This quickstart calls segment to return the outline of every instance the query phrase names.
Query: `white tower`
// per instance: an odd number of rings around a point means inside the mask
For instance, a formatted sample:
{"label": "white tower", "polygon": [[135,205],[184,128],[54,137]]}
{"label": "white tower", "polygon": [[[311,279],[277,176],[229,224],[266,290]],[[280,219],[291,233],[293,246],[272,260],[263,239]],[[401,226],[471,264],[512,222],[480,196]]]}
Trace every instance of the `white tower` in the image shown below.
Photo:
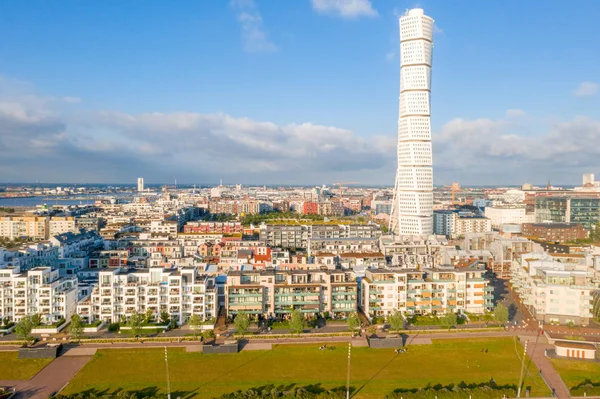
{"label": "white tower", "polygon": [[137,180],[137,188],[138,192],[143,192],[144,190],[144,179],[143,177],[139,177]]}
{"label": "white tower", "polygon": [[398,133],[398,163],[390,228],[393,233],[399,235],[428,235],[433,233],[433,181],[430,113],[430,99],[433,34],[433,19],[425,15],[422,9],[412,9],[400,18],[400,45],[401,49],[400,76],[400,99]]}

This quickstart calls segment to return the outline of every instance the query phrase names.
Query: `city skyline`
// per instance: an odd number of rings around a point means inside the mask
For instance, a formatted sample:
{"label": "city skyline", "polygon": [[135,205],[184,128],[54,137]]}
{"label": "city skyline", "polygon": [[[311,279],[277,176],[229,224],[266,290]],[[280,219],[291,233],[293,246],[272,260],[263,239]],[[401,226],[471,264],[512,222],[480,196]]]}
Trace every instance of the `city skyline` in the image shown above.
{"label": "city skyline", "polygon": [[[335,6],[335,2],[316,0],[283,5],[267,1],[236,1],[224,4],[140,7],[140,3],[113,7],[122,18],[109,24],[112,13],[74,2],[64,3],[70,13],[58,13],[46,4],[29,11],[20,3],[8,4],[0,18],[2,34],[15,38],[0,50],[0,176],[8,182],[60,181],[67,183],[127,183],[145,175],[147,183],[172,182],[209,184],[221,177],[244,184],[324,184],[352,179],[368,186],[394,183],[398,77],[398,16],[416,4],[356,1],[354,8]],[[432,122],[436,186],[458,181],[465,185],[541,183],[576,184],[582,173],[594,171],[600,135],[597,54],[568,45],[576,39],[586,48],[597,48],[598,30],[591,20],[598,5],[580,2],[577,22],[561,19],[561,8],[516,3],[449,5],[433,1],[419,4],[438,21],[443,21],[435,32],[437,73],[433,77],[433,108],[437,110]],[[220,42],[197,39],[218,33]],[[563,30],[551,29],[560,19]],[[98,26],[114,28],[108,34]]]}

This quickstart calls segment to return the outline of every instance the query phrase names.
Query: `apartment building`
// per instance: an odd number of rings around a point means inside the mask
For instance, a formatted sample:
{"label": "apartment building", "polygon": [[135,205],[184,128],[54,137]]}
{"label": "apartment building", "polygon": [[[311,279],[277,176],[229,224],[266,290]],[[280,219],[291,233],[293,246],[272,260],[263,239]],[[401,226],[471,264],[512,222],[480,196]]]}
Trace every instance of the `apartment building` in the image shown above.
{"label": "apartment building", "polygon": [[441,263],[441,251],[448,246],[448,240],[445,236],[438,235],[429,237],[417,236],[382,236],[380,240],[380,246],[381,250],[387,259],[391,259],[392,264],[396,266],[409,268],[426,267],[432,267]]}
{"label": "apartment building", "polygon": [[308,248],[309,243],[309,239],[344,238],[378,238],[382,235],[381,226],[374,224],[353,224],[349,225],[337,224],[294,225],[272,225],[262,224],[260,228],[259,238],[267,245],[288,248]]}
{"label": "apartment building", "polygon": [[593,292],[599,289],[598,283],[594,281],[594,270],[585,265],[557,261],[547,253],[528,253],[515,260],[512,265],[510,281],[514,290],[532,313],[537,320],[546,323],[556,322],[562,324],[588,325],[593,318]]}
{"label": "apartment building", "polygon": [[20,246],[8,249],[0,248],[0,269],[9,266],[18,266],[23,271],[38,266],[53,264],[59,257],[59,248],[46,241],[42,242],[21,244]]}
{"label": "apartment building", "polygon": [[172,236],[176,236],[178,231],[178,222],[175,220],[152,220],[150,223],[150,233],[163,234]]}
{"label": "apartment building", "polygon": [[505,224],[516,224],[531,223],[535,222],[536,216],[532,213],[527,213],[525,205],[508,205],[500,206],[496,206],[486,207],[484,212],[485,216],[491,220],[491,224],[493,228],[498,228]]}
{"label": "apartment building", "polygon": [[0,318],[7,318],[11,321],[17,322],[26,315],[40,314],[43,324],[51,324],[63,318],[69,321],[71,316],[76,310],[78,297],[77,278],[73,276],[65,277],[59,277],[59,270],[53,270],[49,267],[36,267],[26,271],[21,271],[19,267],[0,268]]}
{"label": "apartment building", "polygon": [[522,229],[523,235],[548,242],[552,242],[564,244],[575,240],[587,238],[588,233],[581,224],[573,223],[533,223],[529,224],[523,224]]}
{"label": "apartment building", "polygon": [[50,238],[50,243],[55,246],[58,247],[59,257],[63,258],[67,258],[73,253],[84,251],[89,251],[103,247],[104,239],[95,231],[85,231],[78,233],[67,232]]}
{"label": "apartment building", "polygon": [[345,318],[349,312],[356,311],[358,292],[355,272],[347,270],[234,270],[227,273],[226,296],[226,307],[228,316],[232,317],[239,313],[244,312],[257,317],[274,318],[287,318],[293,310],[298,310],[307,316],[315,316],[327,312],[332,318]]}
{"label": "apartment building", "polygon": [[397,311],[409,314],[421,315],[455,313],[470,313],[481,314],[493,307],[493,288],[484,277],[485,269],[475,262],[468,267],[460,268],[450,266],[434,268],[414,269],[378,269],[366,270],[365,276],[361,281],[361,290],[360,303],[363,310],[370,319],[377,317],[386,317]]}
{"label": "apartment building", "polygon": [[49,229],[49,237],[52,237],[61,234],[69,232],[76,233],[80,231],[76,227],[75,217],[57,217],[55,216],[50,219],[48,223]]}
{"label": "apartment building", "polygon": [[238,234],[243,232],[243,225],[239,222],[188,222],[184,227],[184,233],[198,233],[229,234]]}
{"label": "apartment building", "polygon": [[1,218],[0,219],[0,236],[12,239],[23,237],[29,237],[35,239],[43,240],[48,238],[49,230],[48,224],[50,220],[45,216],[6,216]]}
{"label": "apartment building", "polygon": [[464,215],[459,212],[451,210],[443,210],[441,211],[434,211],[433,219],[434,229],[434,234],[438,234],[447,236],[451,238],[463,237],[469,233],[484,233],[492,230],[491,220],[487,218],[471,214],[467,215]]}
{"label": "apartment building", "polygon": [[174,269],[164,269],[159,267],[146,269],[126,269],[122,268],[107,270],[101,270],[98,274],[98,286],[94,288],[90,296],[84,300],[80,301],[77,307],[77,313],[90,322],[101,320],[110,323],[119,322],[123,317],[128,318],[135,312],[144,313],[151,311],[157,318],[161,312],[166,312],[180,324],[186,322],[193,314],[197,314],[204,320],[216,318],[218,311],[217,293],[215,287],[215,277],[204,275],[198,267],[183,267],[178,270]]}

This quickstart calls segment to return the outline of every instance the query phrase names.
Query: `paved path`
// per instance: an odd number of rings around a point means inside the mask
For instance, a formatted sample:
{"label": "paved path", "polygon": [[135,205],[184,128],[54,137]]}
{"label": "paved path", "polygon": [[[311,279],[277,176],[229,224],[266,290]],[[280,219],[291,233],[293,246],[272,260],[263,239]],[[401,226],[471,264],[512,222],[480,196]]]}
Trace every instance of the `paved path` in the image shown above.
{"label": "paved path", "polygon": [[61,390],[77,373],[91,358],[91,356],[61,356],[53,361],[35,376],[31,380],[25,381],[6,381],[0,380],[0,385],[14,387],[18,390],[15,399],[46,399]]}

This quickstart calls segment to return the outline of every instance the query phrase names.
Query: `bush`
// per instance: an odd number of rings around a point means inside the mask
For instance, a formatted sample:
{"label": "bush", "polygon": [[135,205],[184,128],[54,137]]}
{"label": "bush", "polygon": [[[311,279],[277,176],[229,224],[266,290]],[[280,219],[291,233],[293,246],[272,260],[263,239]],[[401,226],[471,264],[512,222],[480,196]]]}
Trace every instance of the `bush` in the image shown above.
{"label": "bush", "polygon": [[96,322],[88,324],[84,324],[84,328],[94,327],[98,327],[102,322],[101,320],[97,320]]}
{"label": "bush", "polygon": [[110,332],[118,332],[120,329],[120,324],[118,323],[111,323],[110,325],[109,323],[108,330]]}

